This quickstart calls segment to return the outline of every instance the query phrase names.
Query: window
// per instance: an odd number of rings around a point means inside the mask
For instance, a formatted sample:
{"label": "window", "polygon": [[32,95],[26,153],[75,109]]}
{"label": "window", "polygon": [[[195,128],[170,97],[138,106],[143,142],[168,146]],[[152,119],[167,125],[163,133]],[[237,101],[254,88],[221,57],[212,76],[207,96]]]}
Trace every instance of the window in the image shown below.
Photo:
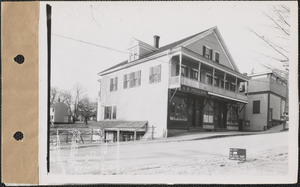
{"label": "window", "polygon": [[230,83],[230,91],[236,92],[234,91],[236,91],[236,87],[235,83]]}
{"label": "window", "polygon": [[208,59],[212,60],[212,49],[209,48],[205,46],[203,46],[203,56]]}
{"label": "window", "polygon": [[188,106],[187,99],[183,97],[177,96],[175,95],[172,100],[170,108],[170,120],[183,121],[188,121]]}
{"label": "window", "polygon": [[124,76],[124,80],[123,83],[124,83],[123,87],[125,88],[129,88],[129,84],[130,82],[129,78],[129,74],[125,74]]}
{"label": "window", "polygon": [[258,101],[253,101],[253,114],[259,114],[260,112],[260,100],[256,100]]}
{"label": "window", "polygon": [[214,104],[213,101],[209,100],[211,101],[207,101],[207,98],[206,100],[205,98],[204,103],[206,103],[206,104],[203,110],[203,122],[208,123],[213,123],[213,108]]}
{"label": "window", "polygon": [[220,85],[220,79],[217,77],[215,77],[214,80],[214,86],[219,87]]}
{"label": "window", "polygon": [[191,79],[198,80],[198,71],[197,71],[193,69],[191,69]]}
{"label": "window", "polygon": [[113,92],[111,91],[116,91],[117,90],[118,78],[119,77],[113,77],[115,78],[111,78],[110,81],[110,91]]}
{"label": "window", "polygon": [[217,52],[215,52],[215,62],[219,63],[219,53]]}
{"label": "window", "polygon": [[181,69],[181,75],[184,77],[186,77],[186,68],[182,66]]}
{"label": "window", "polygon": [[117,107],[115,106],[106,106],[104,109],[104,119],[116,119]]}
{"label": "window", "polygon": [[238,121],[238,110],[237,106],[231,106],[227,112],[227,123],[229,124],[233,124],[237,125]]}
{"label": "window", "polygon": [[229,82],[225,80],[225,89],[228,90],[229,90]]}
{"label": "window", "polygon": [[125,88],[129,88],[139,86],[141,85],[141,71],[138,71],[134,72],[127,74],[124,75],[123,87]]}
{"label": "window", "polygon": [[212,75],[210,74],[206,74],[205,83],[208,84],[212,85]]}
{"label": "window", "polygon": [[138,59],[138,49],[136,48],[132,49],[130,51],[129,61],[132,61]]}
{"label": "window", "polygon": [[224,88],[224,80],[222,79],[220,80],[221,84],[221,88]]}
{"label": "window", "polygon": [[136,86],[140,86],[141,84],[141,71],[138,71],[134,72],[134,78],[133,76],[134,83],[132,87]]}
{"label": "window", "polygon": [[104,119],[111,119],[111,113],[112,107],[110,106],[108,106],[104,108]]}
{"label": "window", "polygon": [[117,108],[118,107],[114,106],[113,107],[112,119],[116,119]]}
{"label": "window", "polygon": [[150,67],[149,72],[149,83],[151,83],[160,82],[161,80],[161,65],[157,65],[159,66]]}

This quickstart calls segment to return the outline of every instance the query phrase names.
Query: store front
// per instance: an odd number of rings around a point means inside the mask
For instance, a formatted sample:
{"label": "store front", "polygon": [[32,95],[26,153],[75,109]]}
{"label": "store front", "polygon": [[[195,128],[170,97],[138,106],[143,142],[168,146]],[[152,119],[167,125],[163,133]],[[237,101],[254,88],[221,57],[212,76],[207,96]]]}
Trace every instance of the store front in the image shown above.
{"label": "store front", "polygon": [[239,109],[239,105],[236,101],[232,101],[222,98],[214,97],[209,95],[204,92],[197,92],[193,91],[193,93],[189,92],[185,90],[181,89],[182,90],[170,90],[169,97],[169,104],[168,129],[177,129],[188,130],[194,128],[202,128],[206,130],[226,129],[231,130],[238,130]]}

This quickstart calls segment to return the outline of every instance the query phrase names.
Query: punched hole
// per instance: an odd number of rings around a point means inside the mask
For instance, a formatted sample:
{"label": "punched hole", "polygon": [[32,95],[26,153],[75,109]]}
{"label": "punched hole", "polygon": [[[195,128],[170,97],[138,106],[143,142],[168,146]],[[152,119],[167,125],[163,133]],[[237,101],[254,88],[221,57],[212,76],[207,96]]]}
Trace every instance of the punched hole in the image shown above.
{"label": "punched hole", "polygon": [[12,136],[18,141],[22,140],[24,136],[22,132],[19,131],[17,132]]}
{"label": "punched hole", "polygon": [[18,55],[14,58],[14,61],[18,63],[19,64],[20,64],[24,63],[25,59],[23,55],[20,54]]}

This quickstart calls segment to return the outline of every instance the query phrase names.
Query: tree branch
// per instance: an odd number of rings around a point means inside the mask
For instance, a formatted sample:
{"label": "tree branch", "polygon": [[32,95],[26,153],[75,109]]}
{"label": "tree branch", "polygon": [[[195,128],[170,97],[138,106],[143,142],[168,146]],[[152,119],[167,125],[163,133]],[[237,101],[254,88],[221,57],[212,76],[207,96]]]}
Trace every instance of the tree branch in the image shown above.
{"label": "tree branch", "polygon": [[251,32],[261,39],[273,49],[278,53],[286,59],[283,60],[289,60],[289,58],[275,47],[276,46],[272,45],[273,44],[269,42],[265,37],[260,35],[253,30],[249,28],[248,28]]}

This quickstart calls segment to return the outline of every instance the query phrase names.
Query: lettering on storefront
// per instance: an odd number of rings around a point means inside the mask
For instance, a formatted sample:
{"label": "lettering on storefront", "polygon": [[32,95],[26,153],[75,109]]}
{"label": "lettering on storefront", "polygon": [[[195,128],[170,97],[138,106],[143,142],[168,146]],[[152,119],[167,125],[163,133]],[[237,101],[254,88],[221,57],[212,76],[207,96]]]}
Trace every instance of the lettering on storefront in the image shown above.
{"label": "lettering on storefront", "polygon": [[181,90],[187,92],[196,94],[201,95],[207,95],[207,91],[202,90],[195,88],[183,85],[181,85]]}

